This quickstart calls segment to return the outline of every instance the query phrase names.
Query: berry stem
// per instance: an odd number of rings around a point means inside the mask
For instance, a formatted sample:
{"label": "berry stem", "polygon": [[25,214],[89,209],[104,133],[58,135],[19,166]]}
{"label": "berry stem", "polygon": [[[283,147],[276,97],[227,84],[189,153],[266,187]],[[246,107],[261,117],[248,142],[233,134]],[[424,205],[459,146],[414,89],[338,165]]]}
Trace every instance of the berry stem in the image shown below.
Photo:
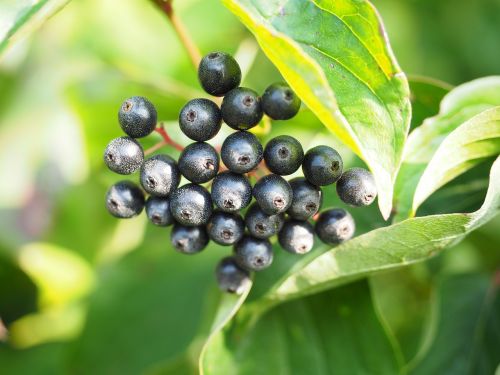
{"label": "berry stem", "polygon": [[198,69],[199,62],[201,61],[201,53],[189,34],[185,26],[182,22],[176,15],[173,8],[172,4],[173,0],[153,0],[156,5],[165,13],[178,37],[188,54],[195,69]]}
{"label": "berry stem", "polygon": [[156,132],[162,136],[163,140],[154,145],[148,149],[144,151],[144,155],[149,155],[153,153],[163,147],[168,145],[176,149],[177,150],[182,152],[184,149],[184,147],[173,140],[168,134],[164,127],[163,123],[160,123],[158,127],[156,128],[155,129],[155,133]]}

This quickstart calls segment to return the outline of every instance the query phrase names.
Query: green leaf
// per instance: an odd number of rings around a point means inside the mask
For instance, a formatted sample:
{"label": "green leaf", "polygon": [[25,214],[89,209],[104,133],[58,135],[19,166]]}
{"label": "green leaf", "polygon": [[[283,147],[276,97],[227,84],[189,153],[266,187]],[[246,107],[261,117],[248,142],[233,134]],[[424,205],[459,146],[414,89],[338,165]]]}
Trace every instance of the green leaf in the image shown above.
{"label": "green leaf", "polygon": [[409,126],[411,113],[408,82],[393,56],[381,21],[374,7],[367,1],[342,0],[333,2],[324,0],[304,1],[299,0],[279,1],[222,0],[223,2],[254,34],[262,49],[309,108],[332,132],[363,159],[374,173],[379,193],[379,207],[385,219],[389,216],[392,205],[393,183],[402,158],[402,152]]}
{"label": "green leaf", "polygon": [[480,79],[459,86],[446,95],[441,104],[440,113],[436,116],[428,119],[411,133],[406,144],[403,162],[397,178],[395,189],[394,204],[397,213],[394,219],[398,221],[413,215],[412,209],[415,191],[421,177],[427,166],[446,137],[452,132],[463,124],[482,112],[493,107],[500,105],[500,76],[493,76]]}
{"label": "green leaf", "polygon": [[458,375],[472,374],[485,375],[494,373],[496,367],[500,360],[500,328],[498,319],[500,315],[500,300],[498,290],[498,275],[490,280],[482,275],[464,275],[449,277],[442,280],[438,290],[438,311],[436,315],[435,330],[430,340],[423,345],[418,357],[410,365],[414,367],[410,374],[448,374]]}
{"label": "green leaf", "polygon": [[273,309],[249,324],[238,319],[217,335],[200,361],[200,372],[205,375],[218,374],[252,375],[257,374],[399,374],[401,365],[400,357],[386,333],[371,302],[370,291],[366,280],[318,295],[284,304]]}
{"label": "green leaf", "polygon": [[54,14],[64,7],[70,0],[8,0],[0,3],[0,56],[10,47],[24,36],[30,34],[38,27]]}

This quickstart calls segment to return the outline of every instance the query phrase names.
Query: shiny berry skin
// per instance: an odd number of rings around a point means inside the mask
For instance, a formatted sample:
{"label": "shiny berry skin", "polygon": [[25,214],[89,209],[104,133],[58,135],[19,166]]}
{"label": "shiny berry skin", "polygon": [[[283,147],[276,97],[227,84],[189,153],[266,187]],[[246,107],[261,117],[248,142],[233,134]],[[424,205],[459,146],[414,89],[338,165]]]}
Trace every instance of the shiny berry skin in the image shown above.
{"label": "shiny berry skin", "polygon": [[171,212],[175,220],[179,223],[188,226],[197,226],[207,224],[212,214],[212,203],[210,193],[202,186],[194,184],[188,184],[180,187],[173,192],[170,197],[170,206]]}
{"label": "shiny berry skin", "polygon": [[253,189],[253,195],[263,212],[269,215],[273,215],[285,212],[291,205],[293,197],[293,192],[289,183],[284,179],[282,177],[275,174],[270,174],[258,180]]}
{"label": "shiny berry skin", "polygon": [[301,106],[301,102],[297,95],[296,95],[286,83],[279,82],[271,85],[266,89],[262,97],[262,106],[265,113],[271,118],[275,120],[286,120],[295,116],[298,112]]}
{"label": "shiny berry skin", "polygon": [[230,256],[222,259],[218,264],[215,271],[217,282],[220,289],[225,292],[236,294],[241,294],[250,287],[251,281],[249,272],[245,269],[239,266],[234,256]]}
{"label": "shiny berry skin", "polygon": [[211,100],[201,98],[191,100],[181,109],[179,116],[179,122],[180,128],[185,135],[191,139],[197,141],[206,141],[213,138],[220,130],[222,122],[222,116],[219,107]]}
{"label": "shiny berry skin", "polygon": [[144,160],[144,155],[142,147],[135,139],[128,137],[120,137],[112,140],[106,147],[104,155],[104,160],[109,169],[119,174],[126,175],[130,174],[138,170],[141,166]]}
{"label": "shiny berry skin", "polygon": [[252,197],[252,188],[249,181],[245,176],[228,171],[223,172],[218,174],[213,181],[211,188],[211,195],[213,203],[221,210],[225,212],[236,212],[246,207],[250,204]]}
{"label": "shiny berry skin", "polygon": [[222,144],[221,153],[221,157],[224,164],[230,171],[241,174],[249,172],[256,168],[263,158],[263,148],[256,136],[251,133],[242,131],[229,135]]}
{"label": "shiny berry skin", "polygon": [[301,165],[304,157],[303,149],[299,141],[292,137],[287,135],[281,135],[270,140],[267,144],[264,150],[264,159],[269,170],[273,173],[280,175],[289,175],[297,171]]}
{"label": "shiny berry skin", "polygon": [[291,253],[298,254],[304,254],[310,251],[314,245],[314,230],[312,225],[309,222],[290,219],[284,222],[282,230],[278,233],[278,239],[279,243],[283,249]]}
{"label": "shiny berry skin", "polygon": [[239,66],[235,59],[229,54],[222,52],[212,52],[202,58],[198,68],[198,78],[201,85],[206,92],[214,96],[223,96],[231,90],[239,86],[241,79],[241,71]]}
{"label": "shiny berry skin", "polygon": [[298,177],[293,179],[289,182],[293,192],[292,204],[287,211],[287,214],[291,217],[298,220],[307,220],[316,214],[321,207],[322,199],[322,193],[321,188],[312,184],[302,177]]}
{"label": "shiny berry skin", "polygon": [[246,235],[234,246],[234,253],[238,264],[246,269],[253,271],[260,271],[270,266],[273,260],[273,252],[271,244],[268,239],[259,239]]}
{"label": "shiny berry skin", "polygon": [[283,225],[284,221],[284,214],[270,215],[265,214],[256,202],[250,206],[245,215],[245,223],[247,227],[249,232],[253,237],[263,239],[268,238],[278,233],[281,229]]}
{"label": "shiny berry skin", "polygon": [[174,223],[174,219],[170,211],[170,202],[168,198],[163,198],[151,196],[147,200],[145,206],[146,215],[150,221],[154,224],[158,226],[168,226]]}
{"label": "shiny berry skin", "polygon": [[307,151],[304,157],[302,167],[304,175],[308,181],[317,186],[329,185],[337,181],[342,176],[343,163],[342,159],[338,152],[331,147],[322,145],[323,146],[317,146]]}
{"label": "shiny berry skin", "polygon": [[342,201],[352,206],[356,206],[357,207],[370,205],[375,199],[377,195],[377,190],[374,178],[371,172],[362,168],[352,168],[345,171],[337,182],[336,186],[337,194]]}
{"label": "shiny berry skin", "polygon": [[338,244],[347,240],[353,237],[355,230],[355,223],[353,217],[348,212],[343,209],[330,209],[321,213],[315,225],[315,232],[322,241],[327,244]]}
{"label": "shiny berry skin", "polygon": [[194,183],[203,183],[207,182],[216,176],[219,169],[219,156],[215,149],[210,144],[203,142],[197,142],[189,145],[182,151],[178,161],[178,167],[182,175],[190,181]]}
{"label": "shiny berry skin", "polygon": [[259,123],[263,116],[263,112],[260,99],[256,92],[247,88],[240,87],[232,90],[224,96],[221,108],[222,117],[225,123],[232,128],[238,130],[247,130],[252,128]]}
{"label": "shiny berry skin", "polygon": [[144,205],[144,195],[141,189],[137,185],[130,181],[120,181],[109,188],[106,195],[106,206],[109,212],[114,216],[118,218],[130,218],[136,216],[142,212]]}
{"label": "shiny berry skin", "polygon": [[171,232],[170,239],[173,246],[178,252],[186,254],[195,254],[201,251],[205,248],[208,243],[209,239],[204,226],[184,226],[180,224],[176,223],[173,228]]}
{"label": "shiny berry skin", "polygon": [[218,244],[226,246],[228,245],[232,245],[239,241],[244,236],[245,225],[243,220],[239,214],[222,212],[221,210],[213,213],[207,225],[207,231],[210,238],[211,239]]}
{"label": "shiny berry skin", "polygon": [[154,131],[157,123],[157,112],[153,104],[146,98],[138,96],[134,96],[124,101],[121,106],[118,115],[119,122],[122,129],[126,134],[133,138],[139,138],[147,136]]}
{"label": "shiny berry skin", "polygon": [[155,196],[165,197],[169,195],[179,184],[181,176],[175,160],[169,156],[164,154],[160,154],[151,157],[144,162],[141,168],[140,179],[141,184],[148,193]]}

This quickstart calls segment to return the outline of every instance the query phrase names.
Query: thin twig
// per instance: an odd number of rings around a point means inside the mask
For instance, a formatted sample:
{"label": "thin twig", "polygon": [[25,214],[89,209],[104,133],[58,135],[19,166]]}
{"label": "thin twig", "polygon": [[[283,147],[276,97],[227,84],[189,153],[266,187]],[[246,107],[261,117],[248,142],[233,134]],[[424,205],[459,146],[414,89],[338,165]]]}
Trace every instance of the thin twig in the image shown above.
{"label": "thin twig", "polygon": [[154,145],[150,148],[146,150],[145,150],[144,154],[149,155],[153,153],[159,149],[167,145],[171,146],[177,150],[182,152],[184,149],[184,147],[173,140],[168,134],[164,127],[164,123],[160,123],[156,129],[154,130],[159,134],[160,134],[163,139],[163,140]]}

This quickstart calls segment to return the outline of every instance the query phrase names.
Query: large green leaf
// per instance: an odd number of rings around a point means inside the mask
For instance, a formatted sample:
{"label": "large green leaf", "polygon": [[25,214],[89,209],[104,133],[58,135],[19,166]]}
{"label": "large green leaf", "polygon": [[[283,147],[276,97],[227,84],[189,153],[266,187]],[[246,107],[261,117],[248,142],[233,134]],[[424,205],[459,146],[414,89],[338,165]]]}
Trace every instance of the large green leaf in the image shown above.
{"label": "large green leaf", "polygon": [[277,307],[262,316],[259,320],[247,324],[237,319],[218,334],[200,361],[200,372],[207,375],[214,374],[256,375],[263,374],[400,374],[401,358],[384,329],[371,302],[370,291],[366,280],[318,295],[290,302]]}
{"label": "large green leaf", "polygon": [[[440,113],[436,116],[428,119],[411,133],[406,146],[402,165],[398,175],[395,188],[394,205],[397,213],[396,220],[400,220],[416,214],[412,208],[416,209],[419,205],[414,205],[415,192],[420,179],[428,164],[435,155],[441,144],[449,134],[475,116],[488,109],[500,105],[500,77],[496,76],[479,79],[462,85],[452,90],[443,100],[441,104]],[[474,156],[467,158],[467,152],[471,149],[481,148],[481,144],[464,144],[464,139],[459,142],[462,147],[461,152],[466,151],[462,160],[468,162],[462,165],[461,171],[466,170],[477,164],[478,160],[474,160]],[[435,186],[439,186],[448,179],[438,179],[431,175]],[[486,123],[482,125],[488,131],[493,124]],[[453,136],[456,142],[462,131]],[[489,145],[487,154],[491,155],[493,151]],[[482,161],[485,154],[481,154],[480,158]],[[485,117],[480,118],[484,123]],[[473,127],[472,123],[466,127]],[[440,163],[438,158],[435,163]],[[496,141],[486,141],[490,143]]]}
{"label": "large green leaf", "polygon": [[22,37],[32,32],[51,16],[61,9],[65,5],[70,1],[68,0],[9,0],[0,2],[0,56],[12,45]]}
{"label": "large green leaf", "polygon": [[379,206],[384,217],[388,217],[391,212],[393,184],[401,160],[403,148],[410,122],[411,113],[408,82],[392,55],[382,23],[374,7],[367,1],[344,0],[340,1],[308,0],[269,1],[265,0],[223,0],[224,4],[253,32],[263,50],[304,102],[335,135],[362,157],[374,173],[379,193]]}

